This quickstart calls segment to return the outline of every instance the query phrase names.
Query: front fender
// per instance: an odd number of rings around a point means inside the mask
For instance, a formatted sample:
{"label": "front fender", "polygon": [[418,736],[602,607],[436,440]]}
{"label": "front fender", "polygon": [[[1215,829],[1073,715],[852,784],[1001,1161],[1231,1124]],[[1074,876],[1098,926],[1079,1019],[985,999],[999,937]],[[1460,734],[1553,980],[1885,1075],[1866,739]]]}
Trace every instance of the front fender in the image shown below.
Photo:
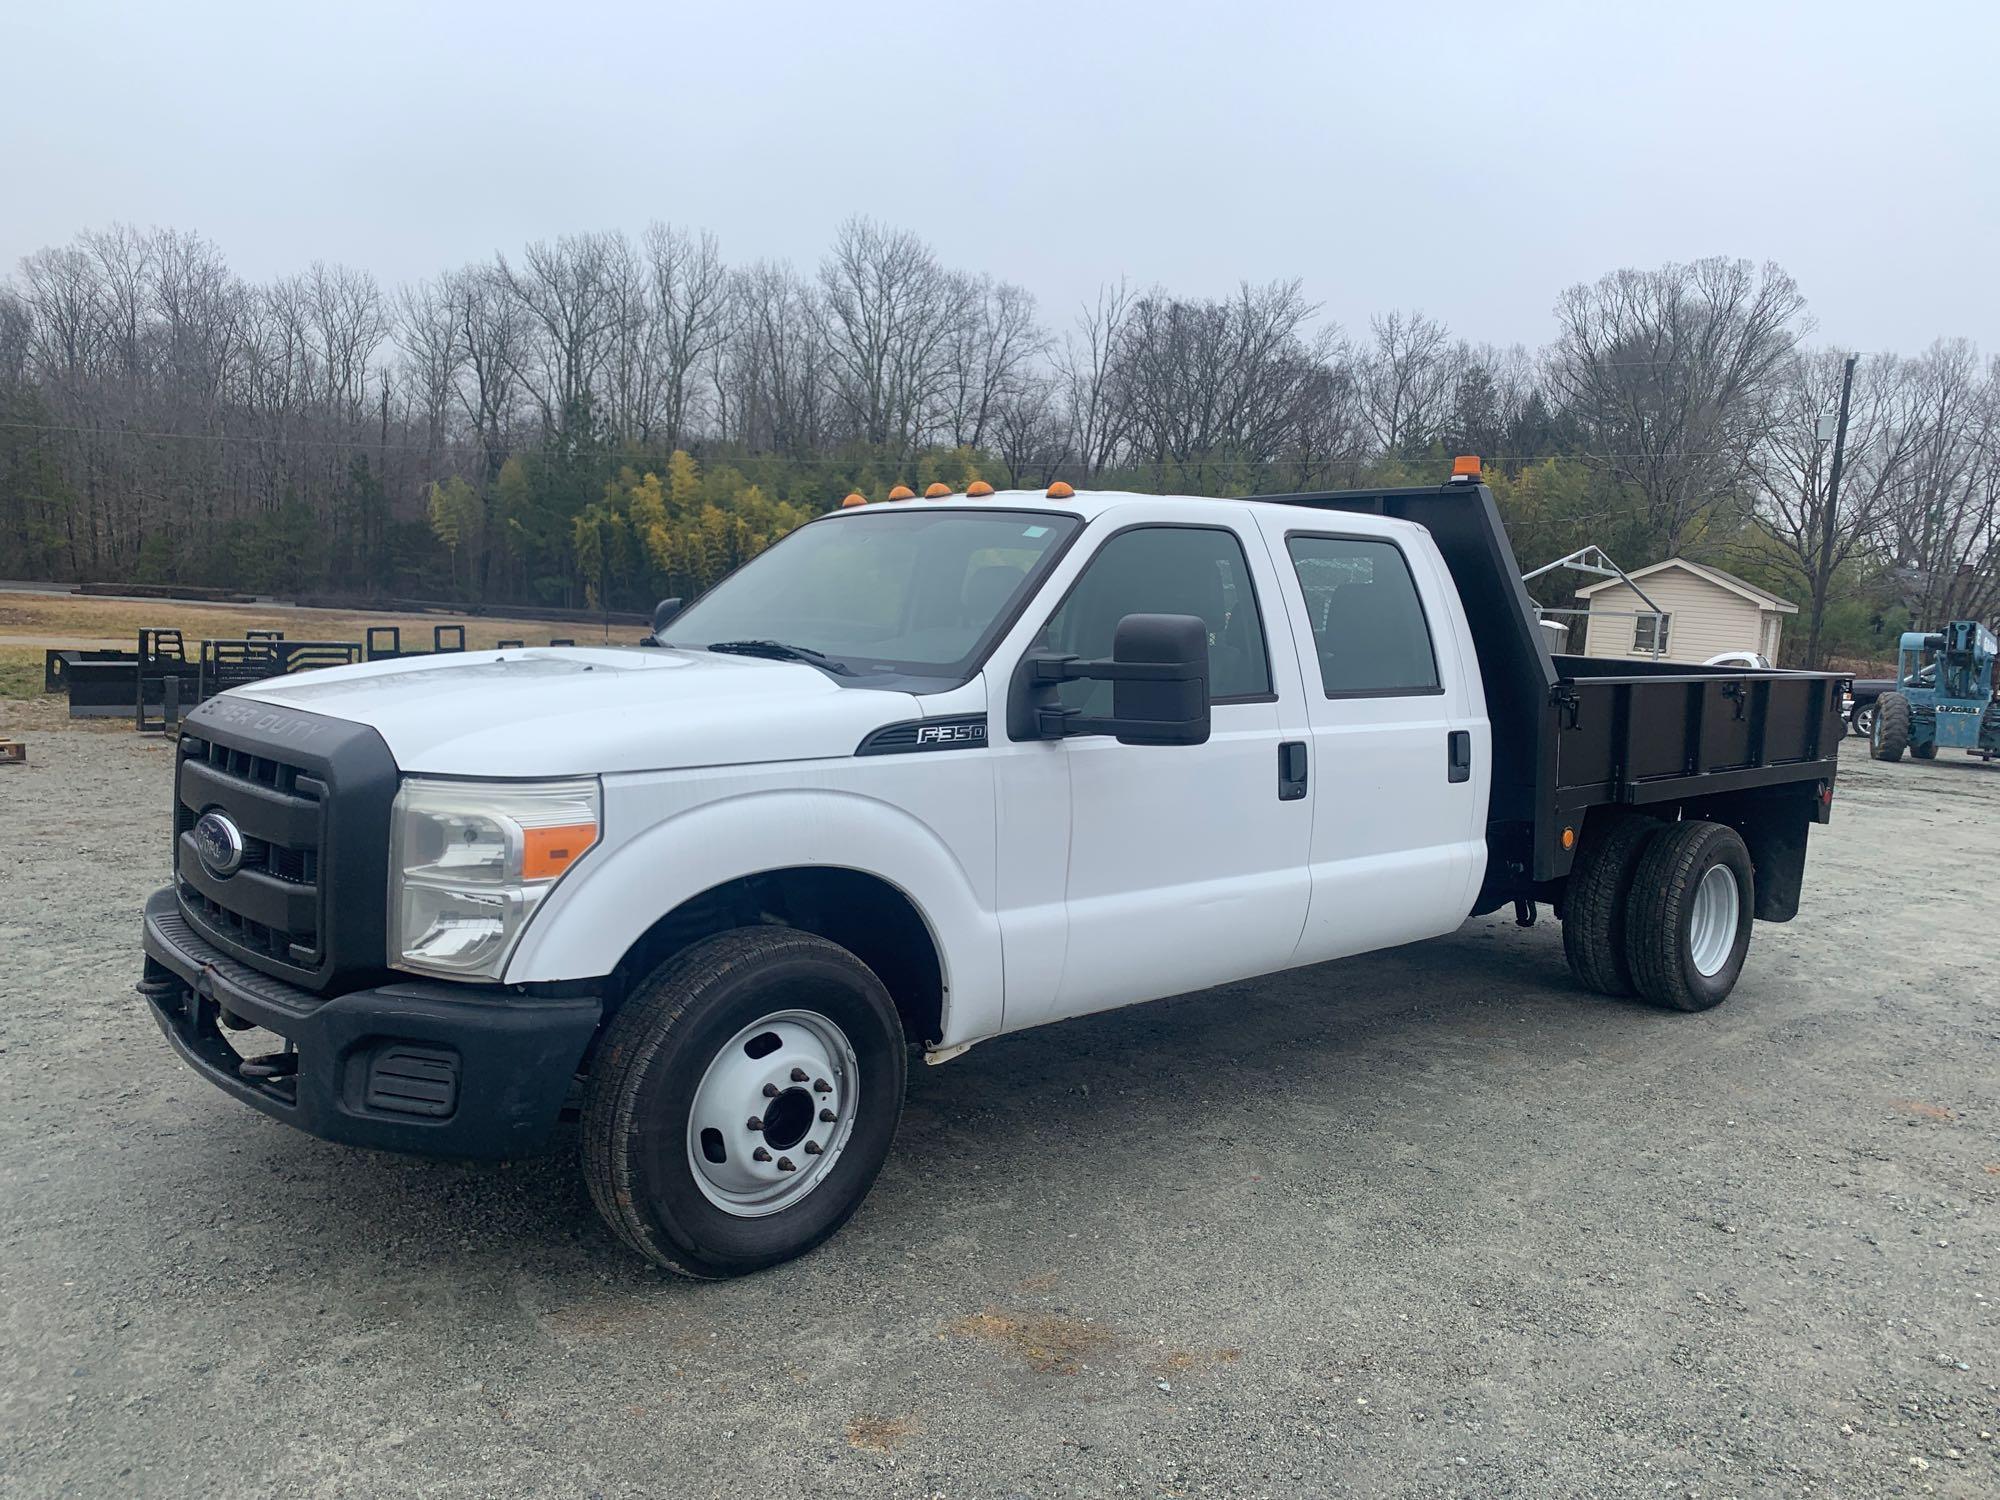
{"label": "front fender", "polygon": [[507,984],[594,978],[607,974],[654,923],[690,899],[726,882],[778,869],[817,866],[851,869],[880,878],[906,895],[926,924],[938,954],[944,985],[943,1046],[987,1036],[1001,1030],[1003,990],[999,923],[961,859],[936,831],[902,807],[865,794],[829,788],[750,790],[665,815],[611,848],[592,851],[551,893],[526,930],[504,976]]}

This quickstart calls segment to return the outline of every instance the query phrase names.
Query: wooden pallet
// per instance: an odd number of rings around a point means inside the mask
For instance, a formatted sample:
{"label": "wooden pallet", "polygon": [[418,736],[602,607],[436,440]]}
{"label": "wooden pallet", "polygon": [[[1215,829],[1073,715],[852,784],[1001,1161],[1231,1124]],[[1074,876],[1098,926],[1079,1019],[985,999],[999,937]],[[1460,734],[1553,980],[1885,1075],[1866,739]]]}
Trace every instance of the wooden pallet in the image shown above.
{"label": "wooden pallet", "polygon": [[21,741],[0,737],[0,764],[7,764],[11,763],[24,764],[27,758],[25,743]]}

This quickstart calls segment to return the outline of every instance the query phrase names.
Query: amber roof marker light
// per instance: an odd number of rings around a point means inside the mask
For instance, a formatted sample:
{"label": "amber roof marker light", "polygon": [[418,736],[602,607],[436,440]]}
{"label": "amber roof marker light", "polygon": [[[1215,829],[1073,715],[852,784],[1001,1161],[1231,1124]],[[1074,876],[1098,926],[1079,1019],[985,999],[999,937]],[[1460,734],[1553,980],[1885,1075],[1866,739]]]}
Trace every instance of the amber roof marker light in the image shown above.
{"label": "amber roof marker light", "polygon": [[889,491],[887,497],[888,501],[901,501],[915,498],[914,492],[908,485],[898,484]]}
{"label": "amber roof marker light", "polygon": [[1056,481],[1050,485],[1045,493],[1045,498],[1056,499],[1068,499],[1074,497],[1074,488],[1069,484],[1062,481]]}
{"label": "amber roof marker light", "polygon": [[947,498],[953,493],[949,485],[939,482],[933,482],[924,491],[925,498],[933,500]]}
{"label": "amber roof marker light", "polygon": [[848,508],[866,505],[868,503],[865,496],[857,492],[849,492],[840,503],[842,508]]}
{"label": "amber roof marker light", "polygon": [[992,485],[982,480],[977,480],[968,485],[964,493],[967,498],[983,498],[992,496],[995,492]]}

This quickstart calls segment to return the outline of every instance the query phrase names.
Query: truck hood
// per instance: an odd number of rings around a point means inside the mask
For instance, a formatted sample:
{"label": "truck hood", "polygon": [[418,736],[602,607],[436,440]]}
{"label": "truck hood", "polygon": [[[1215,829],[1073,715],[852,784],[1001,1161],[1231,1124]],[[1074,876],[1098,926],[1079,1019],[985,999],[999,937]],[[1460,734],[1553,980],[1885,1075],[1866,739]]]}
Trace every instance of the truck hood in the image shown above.
{"label": "truck hood", "polygon": [[922,715],[916,699],[898,691],[839,686],[817,667],[798,663],[674,649],[549,648],[459,653],[319,670],[235,689],[224,697],[288,707],[368,725],[381,735],[402,771],[464,776],[545,777],[849,756],[872,729]]}

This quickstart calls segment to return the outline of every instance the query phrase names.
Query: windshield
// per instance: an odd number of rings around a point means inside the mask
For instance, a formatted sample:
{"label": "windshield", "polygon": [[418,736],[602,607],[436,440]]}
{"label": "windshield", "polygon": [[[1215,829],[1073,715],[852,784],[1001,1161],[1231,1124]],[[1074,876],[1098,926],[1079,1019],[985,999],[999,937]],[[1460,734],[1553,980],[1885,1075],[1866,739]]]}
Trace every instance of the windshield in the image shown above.
{"label": "windshield", "polygon": [[667,633],[670,646],[705,648],[721,643],[779,643],[827,658],[830,664],[855,674],[889,673],[937,677],[964,677],[1080,524],[1068,515],[1022,511],[906,510],[809,523],[730,576],[673,621]]}

